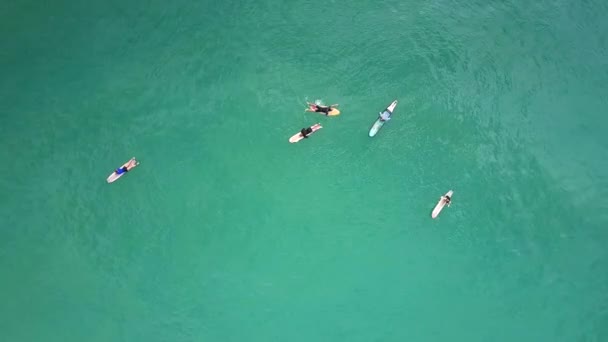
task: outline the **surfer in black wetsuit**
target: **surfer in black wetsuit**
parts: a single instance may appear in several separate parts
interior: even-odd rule
[[[449,196],[444,196],[445,202],[448,206],[449,208],[451,201],[451,197]]]
[[[333,108],[338,106],[338,104],[336,104],[328,106],[321,106],[316,104],[310,103],[308,103],[309,108],[306,109],[306,111],[322,113],[327,116],[329,115],[329,112],[331,112]]]
[[[308,138],[308,134],[309,136],[313,131],[314,130],[310,127],[306,128],[303,128],[300,133],[301,133],[304,138]]]

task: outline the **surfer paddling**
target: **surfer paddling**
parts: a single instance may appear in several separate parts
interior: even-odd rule
[[[307,103],[308,105],[308,109],[307,107],[306,111],[311,112],[323,113],[324,115],[328,116],[331,111],[336,107],[339,105],[337,104],[332,105],[328,106],[323,106],[312,103]]]
[[[389,111],[385,111],[381,113],[380,112],[379,117],[380,121],[385,122],[389,120],[390,120],[391,113],[387,112]]]
[[[438,202],[432,212],[431,216],[434,220],[435,219],[446,205],[449,207],[451,203],[451,197],[453,193],[452,189],[445,194],[445,195],[441,196]]]
[[[316,131],[322,128],[322,126],[318,123],[314,125],[307,128],[302,128],[300,132],[299,132],[294,135],[289,139],[290,143],[295,143],[303,139],[306,139]]]
[[[133,158],[119,168],[115,170],[115,173],[118,175],[128,172],[133,168],[137,166],[139,164],[138,163],[134,156]]]
[[[320,128],[321,125],[317,124],[307,128],[303,128],[300,132],[300,133],[303,138],[307,138],[315,131]]]
[[[451,197],[447,195],[445,196],[443,196],[444,201],[447,206],[450,207],[451,201]]]
[[[108,176],[107,181],[109,183],[111,183],[115,181],[121,177],[132,169],[139,165],[139,162],[133,157],[119,168],[115,169],[113,173]]]

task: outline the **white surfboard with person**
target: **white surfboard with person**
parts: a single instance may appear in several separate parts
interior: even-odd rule
[[[433,210],[431,216],[434,220],[437,217],[446,205],[447,205],[449,208],[451,204],[451,200],[453,193],[452,189],[445,194],[445,195],[441,196],[437,204]]]

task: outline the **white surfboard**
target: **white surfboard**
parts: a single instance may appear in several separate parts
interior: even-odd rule
[[[126,173],[124,173],[120,174],[120,175],[115,172],[113,172],[113,173],[109,175],[107,179],[107,183],[111,183],[117,180],[123,175]]]
[[[441,197],[439,201],[433,210],[431,215],[433,219],[434,219],[438,216],[445,206],[446,204],[446,197],[450,197],[451,200],[453,193],[452,189],[445,194],[445,195]]]

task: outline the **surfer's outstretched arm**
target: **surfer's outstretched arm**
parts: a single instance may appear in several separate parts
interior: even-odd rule
[[[127,170],[129,170],[133,168],[138,165],[138,161],[134,158],[132,158],[126,166]]]

